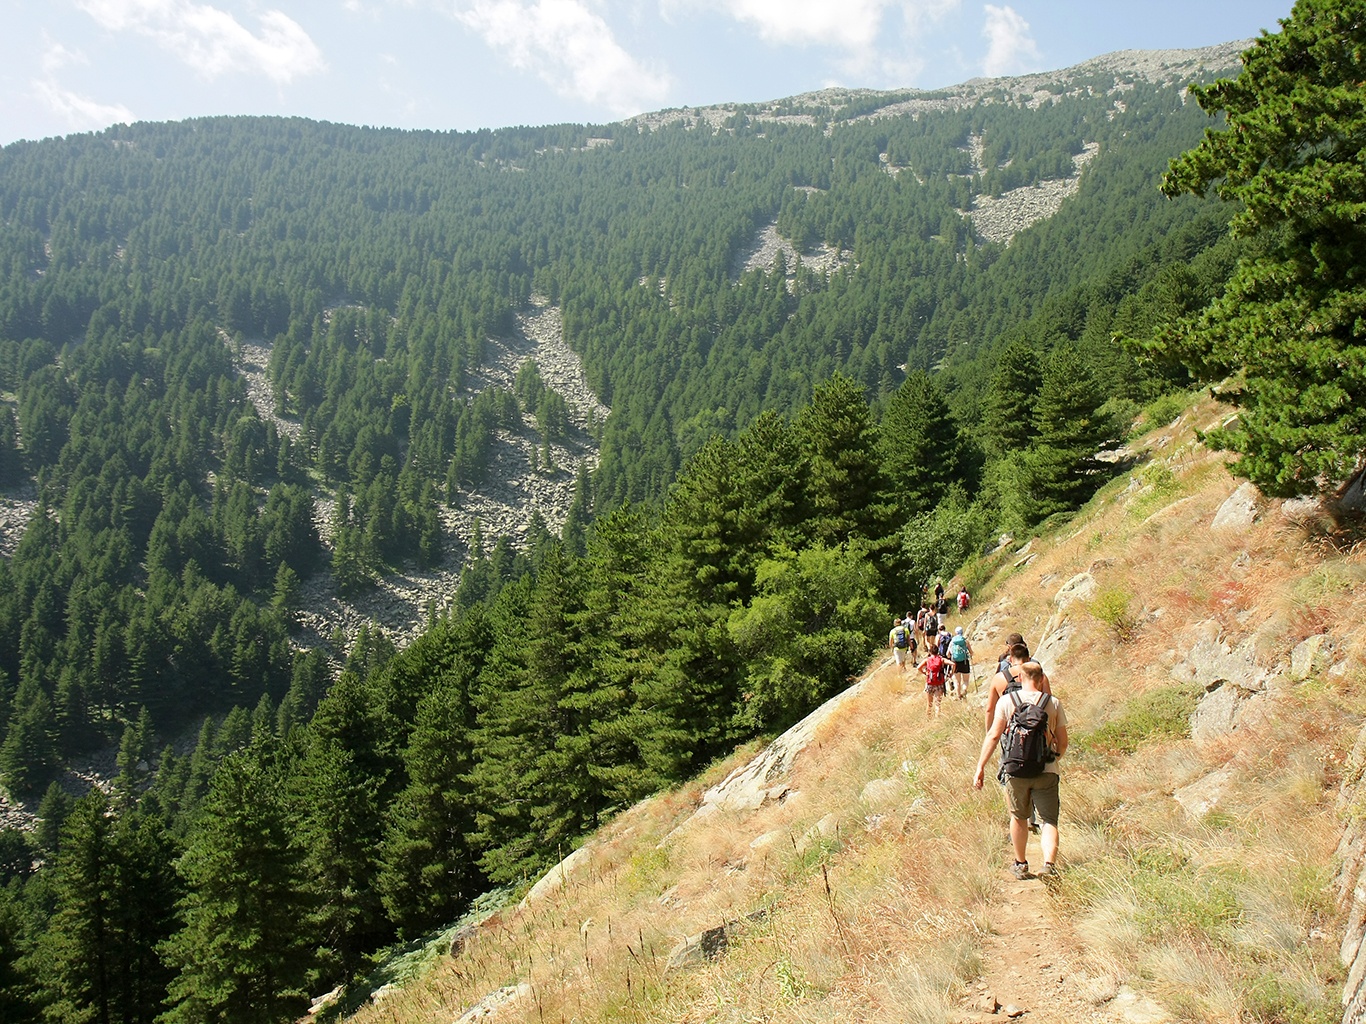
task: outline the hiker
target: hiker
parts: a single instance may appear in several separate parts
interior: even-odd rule
[[[936,636],[939,631],[939,616],[933,611],[928,611],[925,618],[924,629],[924,633],[927,647],[933,644]]]
[[[1030,876],[1026,850],[1029,832],[1027,821],[1034,812],[1042,822],[1041,843],[1044,861],[1038,876],[1055,876],[1059,842],[1057,827],[1060,807],[1058,762],[1068,749],[1068,737],[1065,714],[1059,701],[1042,690],[1043,671],[1035,662],[1021,664],[1022,687],[999,704],[992,726],[984,739],[972,784],[977,791],[983,788],[985,767],[999,741],[1001,749],[1001,779],[1005,787],[1011,819],[1011,840],[1014,858],[1012,876],[1022,880]]]
[[[986,715],[985,720],[987,732],[991,730],[998,702],[1005,694],[1018,691],[1022,685],[1020,667],[1031,662],[1031,655],[1020,634],[1014,633],[1007,637],[1007,648],[998,666],[998,671],[994,677],[988,692],[985,708]],[[1051,686],[1048,676],[1043,673],[1041,688],[1047,694],[1052,695]]]
[[[916,617],[915,626],[921,640],[925,641],[927,638],[925,630],[927,618],[929,614],[927,606],[922,605]]]
[[[926,676],[927,718],[939,716],[940,706],[946,690],[947,663],[933,647],[928,647],[929,653],[926,659],[918,665],[918,670]]]
[[[970,598],[965,586],[960,586],[960,590],[957,597],[957,603],[960,613],[966,613],[970,603]]]
[[[906,669],[906,661],[908,653],[913,653],[914,638],[912,629],[908,627],[903,619],[897,617],[889,634],[889,647],[892,651],[900,674],[904,674]]]
[[[934,589],[935,601],[935,606],[938,607],[942,604],[944,596],[945,590],[942,580],[938,580]]]
[[[971,674],[971,661],[973,654],[971,645],[964,634],[963,626],[958,626],[947,646],[947,656],[953,664],[955,676],[955,699],[965,699]]]
[[[941,622],[945,621],[950,611],[950,604],[947,597],[940,597],[938,604],[937,609]]]
[[[951,639],[946,626],[937,634],[936,641],[936,648],[939,655],[947,661],[950,660],[948,656],[948,649]]]

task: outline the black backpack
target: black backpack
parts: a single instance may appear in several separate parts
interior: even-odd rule
[[[1000,744],[1002,775],[1024,778],[1035,778],[1043,773],[1051,758],[1047,737],[1048,718],[1047,707],[1050,698],[1046,695],[1036,703],[1023,702],[1017,693],[1011,692],[1009,696],[1015,706]]]

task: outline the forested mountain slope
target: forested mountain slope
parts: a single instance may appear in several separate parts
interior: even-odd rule
[[[1182,86],[1229,67],[1228,46],[1164,61],[1129,57],[936,95],[849,93],[639,122],[456,133],[402,132],[262,117],[136,125],[0,149],[0,477],[34,512],[0,575],[0,776],[39,819],[30,834],[4,830],[3,990],[18,1018],[121,999],[126,1019],[200,1019],[245,1004],[273,1019],[297,1012],[305,991],[354,977],[374,949],[452,919],[481,892],[527,879],[605,817],[815,707],[865,665],[891,611],[918,600],[922,584],[967,562],[992,534],[1068,518],[1123,461],[1130,427],[1181,407],[1185,370],[1138,365],[1120,336],[1140,341],[1216,296],[1244,242],[1227,237],[1228,209],[1211,199],[1161,197],[1159,174],[1209,123]],[[997,243],[973,219],[1027,194],[1068,195],[1051,215]],[[117,743],[116,779],[78,803],[54,779],[71,760]],[[364,621],[399,600],[411,642],[399,647]],[[759,243],[772,246],[771,266],[743,269]],[[90,973],[92,942],[118,960]],[[552,492],[543,515],[514,512]]]

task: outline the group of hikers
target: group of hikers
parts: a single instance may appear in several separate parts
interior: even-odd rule
[[[1037,875],[1041,877],[1055,875],[1059,844],[1058,823],[1060,805],[1058,763],[1068,748],[1067,720],[1044,669],[1032,656],[1020,633],[1008,634],[985,699],[985,734],[973,780],[974,789],[982,789],[986,765],[996,749],[1000,750],[999,782],[1004,788],[1010,815],[1010,839],[1014,856],[1011,872],[1018,880],[1031,877],[1025,849],[1030,831],[1039,832],[1044,862]],[[938,718],[941,701],[951,685],[953,698],[966,700],[974,651],[961,625],[949,633],[942,618],[946,605],[941,580],[936,586],[935,604],[922,606],[918,614],[895,619],[888,641],[902,675],[922,645],[927,655],[916,666],[926,679],[927,717]],[[960,588],[957,604],[965,612],[970,601],[966,589]]]
[[[927,716],[938,716],[941,702],[951,686],[953,699],[966,699],[972,668],[973,650],[960,625],[949,633],[945,620],[950,611],[942,580],[935,585],[933,602],[926,601],[915,615],[908,611],[903,618],[895,618],[888,642],[899,669],[904,674],[908,660],[927,678]],[[966,612],[971,600],[965,586],[960,588],[956,601],[960,614]],[[915,659],[921,649],[926,653],[924,659],[916,664]]]

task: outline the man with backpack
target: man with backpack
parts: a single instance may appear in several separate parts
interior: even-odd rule
[[[928,657],[918,666],[918,670],[926,676],[927,718],[939,716],[940,707],[946,691],[946,681],[948,669],[947,663],[938,653],[934,647],[930,645]]]
[[[955,678],[954,699],[965,699],[971,674],[971,660],[973,653],[971,645],[964,634],[963,626],[957,626],[952,638],[947,645],[947,657],[953,664]]]
[[[1019,880],[1029,876],[1026,848],[1029,832],[1027,821],[1033,811],[1041,821],[1041,841],[1044,863],[1038,873],[1040,877],[1055,875],[1059,843],[1058,822],[1060,806],[1058,762],[1069,747],[1066,719],[1060,702],[1042,690],[1043,671],[1035,662],[1020,664],[1021,688],[998,703],[993,723],[984,740],[973,779],[973,787],[978,790],[983,788],[985,766],[999,742],[1001,754],[1001,779],[1005,787],[1011,822],[1010,832],[1014,856],[1012,875]]]
[[[915,650],[915,643],[914,632],[907,621],[899,618],[894,620],[894,625],[889,634],[889,648],[893,651],[894,657],[900,673],[904,675],[908,653],[913,655]]]
[[[1007,636],[1007,646],[988,691],[985,709],[985,724],[987,731],[991,731],[999,700],[1008,693],[1021,690],[1022,684],[1021,667],[1030,662],[1031,655],[1020,634],[1014,633]],[[1041,690],[1051,696],[1051,684],[1045,672],[1042,676]]]

